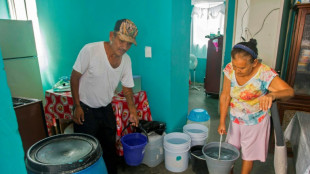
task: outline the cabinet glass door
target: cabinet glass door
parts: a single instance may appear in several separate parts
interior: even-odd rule
[[[294,85],[294,89],[296,94],[303,95],[310,95],[310,14],[306,14],[305,22],[301,44],[297,68]]]

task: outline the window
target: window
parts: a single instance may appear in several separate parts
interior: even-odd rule
[[[191,18],[192,18],[191,25],[191,48],[190,52],[195,55],[199,58],[206,58],[207,54],[207,45],[209,39],[205,37],[210,34],[214,34],[216,35],[219,31],[222,35],[224,32],[225,6],[225,2],[213,2],[209,3],[203,2],[199,2],[195,3],[193,8]]]
[[[44,53],[44,49],[41,47],[43,46],[40,32],[37,14],[36,0],[8,0],[8,2],[11,18],[13,20],[30,20],[32,21],[35,39],[38,57],[38,58],[40,65],[40,69],[42,70],[46,68],[47,66],[47,59]]]

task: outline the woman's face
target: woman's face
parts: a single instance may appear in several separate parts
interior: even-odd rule
[[[251,62],[251,57],[249,56],[245,56],[241,53],[237,53],[233,59],[232,57],[232,65],[235,72],[235,75],[239,77],[243,77],[247,76],[251,74],[254,68],[257,64],[257,60],[253,60],[255,61],[252,63]]]

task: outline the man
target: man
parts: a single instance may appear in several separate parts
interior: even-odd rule
[[[73,67],[73,70],[71,76],[71,89],[74,105],[73,110],[74,132],[79,133],[85,133],[95,136],[99,141],[103,151],[103,155],[109,174],[117,173],[116,154],[116,149],[115,145],[116,137],[116,121],[111,104],[112,98],[119,81],[121,81],[123,88],[123,92],[129,107],[130,115],[130,122],[134,122],[132,125],[137,126],[139,121],[137,115],[136,109],[133,100],[133,95],[132,88],[134,85],[131,66],[131,59],[126,53],[130,48],[133,42],[136,46],[136,40],[135,40],[138,30],[135,24],[131,21],[127,19],[117,20],[113,31],[110,31],[109,42],[98,42],[86,44],[81,50]]]

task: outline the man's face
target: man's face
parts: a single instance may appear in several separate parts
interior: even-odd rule
[[[132,44],[131,42],[128,42],[120,39],[117,33],[115,36],[114,33],[111,39],[112,43],[111,46],[113,51],[115,55],[120,56],[121,56],[129,50]]]

